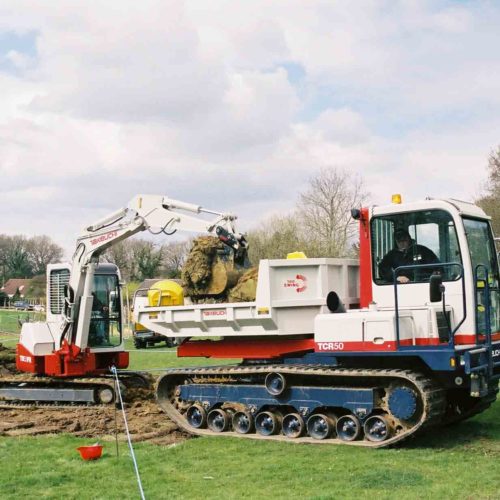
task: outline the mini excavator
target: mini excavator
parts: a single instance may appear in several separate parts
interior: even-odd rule
[[[228,248],[235,266],[243,266],[247,262],[245,237],[235,231],[235,216],[205,209],[200,206],[157,195],[136,195],[127,206],[88,226],[78,239],[71,264],[49,265],[47,275],[47,321],[24,323],[16,351],[16,366],[19,371],[31,375],[0,380],[0,401],[93,404],[107,404],[116,401],[113,381],[109,379],[110,367],[127,368],[130,356],[125,350],[123,336],[123,307],[119,269],[115,265],[99,263],[99,257],[111,246],[142,231],[148,231],[154,234],[172,235],[178,230],[215,234]]]

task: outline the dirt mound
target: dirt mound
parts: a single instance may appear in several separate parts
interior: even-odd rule
[[[258,268],[251,268],[241,277],[235,287],[234,287],[229,291],[228,298],[229,302],[248,302],[255,301],[256,296],[256,292],[258,277]]]
[[[86,407],[52,407],[48,406],[42,407],[24,407],[0,408],[0,436],[15,436],[70,433],[76,436],[105,441],[114,439],[116,432],[121,441],[126,439],[124,432],[125,427],[121,410],[116,409],[112,406]],[[149,391],[134,390],[128,397],[131,401],[125,405],[127,420],[133,442],[145,441],[165,445],[176,443],[185,440],[188,436],[182,432],[178,428],[161,410]]]
[[[217,237],[209,236],[202,236],[195,239],[182,270],[181,276],[183,283],[185,295],[190,297],[205,294],[208,287],[212,276],[212,266],[216,257],[217,250],[223,250],[224,246]]]

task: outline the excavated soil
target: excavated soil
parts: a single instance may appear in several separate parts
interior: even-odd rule
[[[258,278],[258,268],[256,267],[250,269],[244,274],[240,278],[235,287],[234,287],[229,291],[228,298],[229,302],[250,302],[255,301],[256,297],[256,293]]]
[[[121,441],[126,439],[123,417],[121,409],[117,409],[113,405],[80,407],[68,406],[51,406],[47,405],[42,407],[29,406],[7,407],[0,407],[0,436],[30,436],[67,433],[77,436],[103,441],[115,439],[116,434]],[[181,431],[161,410],[154,399],[152,387],[151,389],[128,389],[125,411],[131,437],[133,442],[147,441],[161,445],[170,445],[185,441],[189,436]],[[5,347],[0,344],[0,376],[11,379],[16,376],[14,357],[14,351]]]
[[[206,294],[212,275],[212,265],[216,257],[217,251],[225,247],[216,237],[210,236],[202,236],[195,239],[188,255],[181,274],[185,295],[189,297]]]

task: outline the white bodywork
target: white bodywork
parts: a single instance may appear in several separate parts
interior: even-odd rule
[[[318,314],[326,311],[326,296],[331,290],[336,291],[345,305],[351,306],[359,303],[359,264],[355,259],[317,259],[261,260],[259,266],[258,284],[255,302],[152,307],[148,307],[147,297],[136,296],[134,303],[134,319],[148,329],[170,337],[188,337],[192,336],[215,337],[221,336],[292,335],[312,334],[314,330],[314,321]]]

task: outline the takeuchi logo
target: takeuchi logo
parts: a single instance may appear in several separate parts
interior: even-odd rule
[[[115,230],[113,230],[98,237],[90,240],[91,245],[95,246],[96,245],[100,243],[104,242],[116,237],[119,233]]]
[[[295,278],[296,279],[289,279],[284,282],[283,285],[286,288],[295,288],[297,293],[299,293],[304,292],[307,288],[307,277],[303,275],[299,274],[297,274]]]

